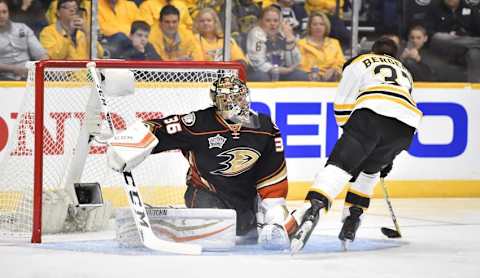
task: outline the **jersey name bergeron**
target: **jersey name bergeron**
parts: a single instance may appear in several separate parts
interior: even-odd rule
[[[373,63],[377,63],[381,62],[382,63],[386,63],[390,64],[395,65],[402,68],[402,69],[406,69],[404,65],[394,59],[386,57],[377,57],[371,56],[373,57],[368,57],[362,60],[362,62],[365,66],[367,68],[373,64]]]

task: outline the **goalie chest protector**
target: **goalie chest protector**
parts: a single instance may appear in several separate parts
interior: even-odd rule
[[[184,115],[174,115],[161,119],[157,119],[146,122],[160,142],[151,154],[179,148],[190,164],[190,168],[187,175],[187,185],[204,188],[217,193],[236,208],[252,209],[256,200],[257,189],[264,187],[287,182],[286,170],[282,140],[279,130],[272,122],[269,116],[260,114],[254,116],[258,122],[255,128],[242,127],[238,129],[232,128],[213,108],[214,107]]]

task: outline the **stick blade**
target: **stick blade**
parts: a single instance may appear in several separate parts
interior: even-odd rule
[[[155,236],[151,230],[143,230],[144,235],[143,242],[144,246],[152,250],[171,253],[187,255],[200,255],[202,252],[202,245],[193,244],[181,243],[165,241],[160,239]]]
[[[397,231],[389,228],[383,227],[382,226],[381,231],[382,233],[389,238],[401,238],[401,234]]]

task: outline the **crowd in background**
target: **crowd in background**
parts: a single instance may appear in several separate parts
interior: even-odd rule
[[[264,1],[246,0],[233,0],[232,21],[231,60],[244,63],[248,70],[248,81],[339,81],[344,61],[351,57],[351,22],[352,0],[268,0]],[[411,72],[415,81],[480,82],[480,0],[363,0],[361,6],[360,25],[368,28],[361,32],[360,52],[369,50],[369,43],[381,36],[388,36],[398,44],[400,58]],[[99,37],[96,49],[98,58],[117,58],[131,60],[168,60],[219,61],[223,60],[223,40],[224,0],[98,0],[98,17]],[[30,60],[51,59],[90,59],[91,0],[0,0],[0,80],[23,80],[26,76],[25,62]]]

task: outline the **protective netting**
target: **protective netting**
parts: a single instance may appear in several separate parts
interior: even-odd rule
[[[105,155],[106,147],[98,142],[93,142],[84,163],[77,158],[82,149],[77,143],[81,137],[81,128],[85,120],[87,102],[92,91],[92,84],[85,68],[46,68],[43,80],[44,87],[43,176],[43,219],[55,217],[60,218],[65,217],[67,207],[72,201],[65,189],[67,185],[73,182],[100,182],[104,195],[104,199],[111,199],[118,206],[128,206],[122,188],[123,176],[107,168]],[[129,70],[133,70],[136,81],[134,95],[123,97],[107,97],[108,106],[113,118],[114,125],[117,130],[123,129],[139,119],[144,120],[176,114],[184,114],[211,106],[208,89],[217,76],[226,72],[215,69],[193,68],[178,69],[166,68],[136,69],[133,63]],[[17,127],[10,135],[7,155],[0,165],[0,241],[22,240],[29,241],[32,235],[32,207],[34,180],[34,149],[35,89],[34,70],[30,70],[23,104],[17,118]],[[180,152],[173,151],[151,156],[132,172],[145,202],[152,205],[182,205],[187,164]],[[48,230],[48,221],[43,220],[43,230]],[[238,75],[236,70],[225,70]]]

